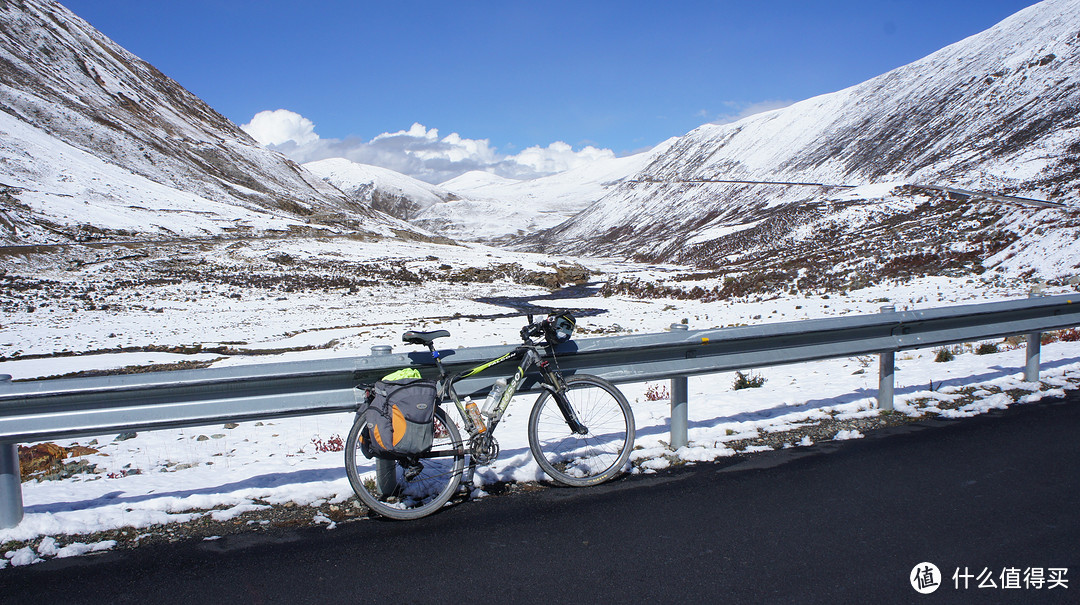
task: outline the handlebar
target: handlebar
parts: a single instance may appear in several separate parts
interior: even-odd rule
[[[574,326],[574,321],[568,312],[553,312],[539,321],[535,321],[532,314],[527,314],[528,324],[522,328],[520,334],[523,341],[527,346],[537,344],[530,340],[534,337],[541,337],[551,346],[569,340]],[[556,342],[551,342],[553,337]]]
[[[543,321],[535,322],[532,319],[532,315],[529,315],[529,324],[522,328],[520,334],[524,343],[531,343],[532,336],[533,337],[543,336],[543,326],[542,328]]]

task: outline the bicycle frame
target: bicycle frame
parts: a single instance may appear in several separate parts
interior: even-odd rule
[[[428,345],[440,372],[438,384],[438,392],[440,400],[448,397],[455,405],[471,438],[475,438],[481,435],[492,435],[529,370],[539,366],[543,380],[539,384],[551,393],[570,428],[577,433],[586,434],[588,430],[579,420],[563,394],[566,387],[559,372],[551,368],[549,363],[541,358],[535,343],[527,342],[504,355],[452,376],[447,374],[441,360],[441,356],[432,343]],[[474,376],[490,368],[516,357],[519,361],[515,373],[507,382],[507,386],[496,405],[484,431],[480,431],[466,411],[465,405],[454,388],[454,383],[462,379]]]

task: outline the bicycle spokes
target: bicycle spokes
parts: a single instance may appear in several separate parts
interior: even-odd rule
[[[365,423],[362,418],[355,423],[348,440],[346,453],[347,475],[359,498],[373,511],[387,517],[398,519],[412,519],[427,515],[444,505],[456,491],[464,467],[465,449],[455,425],[447,419],[441,408],[436,411],[433,448],[420,457],[406,460],[386,459],[366,459],[359,453],[358,437]]]
[[[576,376],[566,380],[567,388],[563,397],[545,393],[537,401],[529,421],[530,447],[536,460],[543,470],[555,480],[569,485],[582,486],[602,482],[622,471],[633,445],[634,433],[633,417],[625,398],[614,386],[599,378],[588,376]]]

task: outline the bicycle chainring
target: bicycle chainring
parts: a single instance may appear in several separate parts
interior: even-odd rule
[[[499,443],[489,434],[482,434],[473,438],[470,442],[470,449],[472,456],[476,463],[483,464],[487,464],[496,459],[500,452]]]

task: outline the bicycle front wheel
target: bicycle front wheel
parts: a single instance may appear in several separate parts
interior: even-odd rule
[[[388,459],[366,459],[360,451],[360,434],[366,423],[361,415],[357,417],[347,439],[345,452],[346,472],[351,485],[359,498],[371,510],[385,517],[402,520],[416,519],[428,515],[442,507],[455,493],[460,483],[464,466],[465,450],[458,429],[440,407],[434,416],[434,442],[431,450],[413,463]]]
[[[633,447],[635,435],[635,424],[631,409],[623,394],[612,384],[596,376],[580,375],[566,379],[565,399],[587,431],[580,435],[571,429],[554,395],[546,390],[536,401],[529,418],[528,435],[532,454],[542,469],[555,481],[570,486],[586,486],[599,484],[623,471]]]

